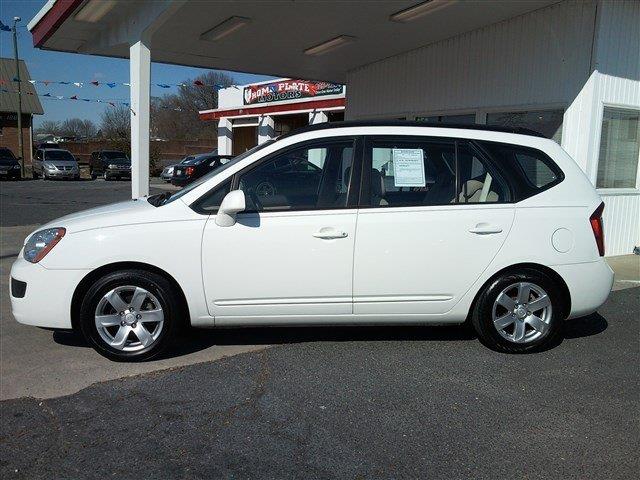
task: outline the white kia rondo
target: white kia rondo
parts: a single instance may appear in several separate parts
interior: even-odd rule
[[[605,262],[601,199],[579,167],[555,142],[522,130],[473,127],[438,127],[409,123],[346,122],[307,127],[250,150],[175,194],[163,194],[91,209],[52,221],[28,237],[11,271],[11,306],[17,322],[48,328],[78,330],[99,353],[114,360],[144,360],[160,354],[183,326],[214,327],[273,325],[472,324],[484,345],[505,352],[527,352],[547,347],[559,338],[563,320],[593,313],[608,298],[614,274]]]

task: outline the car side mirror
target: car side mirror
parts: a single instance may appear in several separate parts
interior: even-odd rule
[[[245,196],[243,190],[235,190],[228,193],[224,198],[218,210],[215,221],[218,226],[225,227],[233,226],[236,222],[236,214],[245,210],[246,206]]]

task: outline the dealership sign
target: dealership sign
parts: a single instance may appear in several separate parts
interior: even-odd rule
[[[322,96],[343,94],[344,90],[344,85],[325,82],[317,82],[301,80],[285,80],[264,84],[244,86],[244,105],[260,104],[305,98],[310,98]]]

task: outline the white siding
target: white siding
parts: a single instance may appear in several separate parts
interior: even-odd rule
[[[347,118],[385,117],[484,108],[556,104],[566,105],[576,96],[589,76],[596,6],[595,1],[567,1],[417,49],[349,72],[347,83],[349,90],[346,114]]]
[[[631,254],[634,246],[640,245],[640,194],[607,194],[602,190],[600,193],[605,204],[604,217],[603,219],[605,228],[605,246],[607,256]]]
[[[614,106],[640,110],[640,4],[637,0],[619,1],[605,0],[598,3],[597,22],[593,59],[593,73],[565,112],[563,134],[563,147],[583,168],[592,182],[596,183],[603,112],[604,106]],[[634,189],[600,189],[599,192],[606,204],[604,215],[607,255],[631,254],[634,247],[640,245],[640,190]]]

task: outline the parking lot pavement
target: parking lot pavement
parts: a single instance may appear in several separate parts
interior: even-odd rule
[[[249,338],[267,336],[285,343],[274,348],[163,372],[93,385],[71,396],[40,401],[28,398],[1,402],[0,451],[2,478],[261,478],[450,478],[631,479],[640,466],[637,453],[640,446],[638,342],[639,329],[639,288],[614,292],[599,314],[567,322],[565,340],[553,349],[533,355],[508,355],[491,352],[460,328],[445,327],[419,328],[252,329],[244,334]]]
[[[60,181],[26,180],[18,182],[3,181],[0,185],[0,227],[36,224],[41,224],[58,217],[81,210],[115,202],[129,199],[131,194],[131,185],[129,181],[105,181],[101,179],[93,181],[85,179],[78,181]],[[154,178],[151,185],[151,194],[177,188]]]

